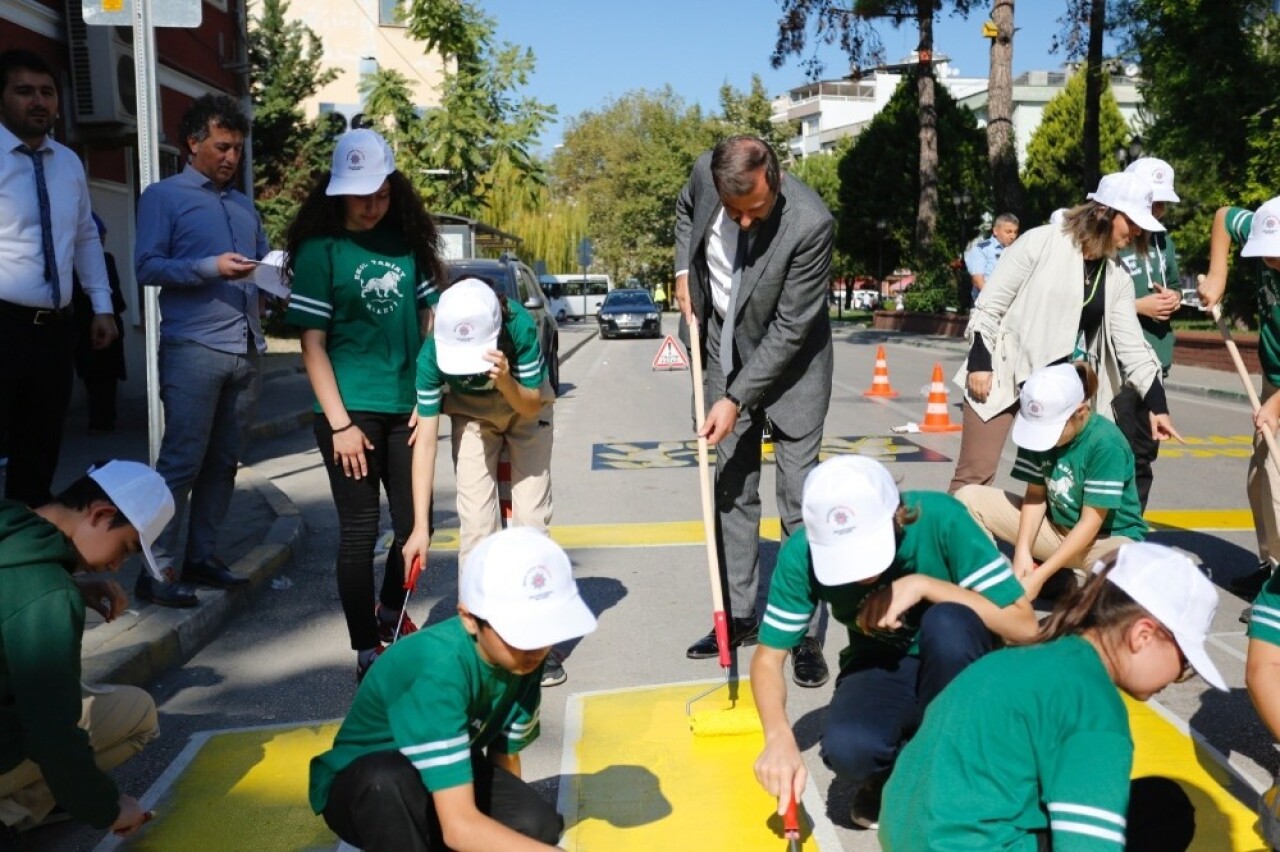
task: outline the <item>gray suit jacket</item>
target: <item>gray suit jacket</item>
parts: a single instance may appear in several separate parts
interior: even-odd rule
[[[820,428],[827,412],[832,388],[832,345],[828,303],[834,220],[820,197],[801,182],[784,173],[775,209],[755,232],[739,286],[734,333],[736,371],[726,367],[728,392],[749,408],[762,407],[784,434],[801,434]],[[702,329],[713,310],[705,248],[710,226],[722,206],[710,172],[710,152],[699,157],[678,199],[675,235],[676,270],[687,269],[691,304]],[[706,335],[701,336],[703,364],[706,360]],[[682,325],[681,337],[688,346],[688,332]]]

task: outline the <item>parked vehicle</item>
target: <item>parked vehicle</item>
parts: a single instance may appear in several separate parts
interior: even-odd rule
[[[548,374],[552,388],[558,395],[560,386],[558,351],[559,347],[558,328],[556,320],[549,311],[543,291],[531,269],[512,255],[506,254],[497,259],[472,258],[445,262],[451,283],[466,278],[477,278],[484,281],[511,300],[519,303],[532,315],[537,327],[543,355],[547,363]]]
[[[661,315],[649,291],[642,289],[620,289],[610,292],[605,298],[597,315],[601,337],[606,339],[626,335],[661,337]]]
[[[610,275],[603,274],[573,275],[558,274],[551,277],[561,285],[563,294],[567,304],[568,316],[579,321],[596,314],[608,293],[616,289]]]
[[[859,310],[874,310],[879,306],[880,300],[880,296],[878,292],[874,290],[861,289],[863,290],[854,290],[852,294],[852,308]]]
[[[550,314],[560,323],[567,321],[570,317],[568,300],[564,296],[564,288],[552,275],[541,275],[538,280],[547,302],[547,308]]]

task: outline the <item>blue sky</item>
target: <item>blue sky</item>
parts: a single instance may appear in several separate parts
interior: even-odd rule
[[[706,110],[718,109],[718,90],[725,81],[743,91],[749,87],[752,74],[759,73],[771,97],[805,82],[803,69],[794,58],[776,72],[769,65],[779,13],[778,0],[478,0],[481,7],[498,22],[498,39],[533,48],[538,64],[527,93],[558,108],[557,122],[545,132],[541,145],[546,152],[560,141],[564,119],[602,106],[632,89],[657,90],[667,83],[689,103],[700,103]],[[1014,58],[1014,72],[1058,69],[1064,57],[1049,54],[1051,41],[1060,28],[1056,20],[1061,4],[1020,4]],[[963,76],[987,76],[989,64],[989,42],[979,34],[986,9],[978,9],[966,21],[943,14],[935,27],[936,52],[948,55]],[[905,57],[918,43],[913,25],[894,29],[887,22],[879,27],[889,61]],[[821,53],[827,63],[826,77],[840,77],[846,64],[838,50],[829,48]]]

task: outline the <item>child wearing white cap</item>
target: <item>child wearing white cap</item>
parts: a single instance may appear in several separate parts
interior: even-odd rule
[[[413,528],[411,423],[415,399],[415,364],[429,316],[427,289],[444,276],[437,253],[437,231],[417,191],[396,168],[393,150],[381,135],[368,128],[343,133],[335,148],[330,172],[317,180],[288,232],[286,273],[293,283],[285,321],[301,330],[302,357],[316,400],[315,439],[327,473],[341,529],[335,571],[351,647],[357,654],[356,675],[360,679],[388,643],[417,629],[412,620],[401,612],[406,565],[401,560],[403,546]],[[381,490],[386,492],[394,538],[376,597],[373,568],[375,543],[379,533]]]
[[[460,526],[458,565],[465,564],[472,549],[501,526],[498,487],[498,456],[505,444],[511,468],[511,525],[547,531],[552,515],[551,467],[554,398],[534,322],[525,307],[496,293],[486,281],[466,277],[441,289],[431,335],[423,344],[416,364],[417,428],[413,451],[414,526],[403,550],[405,564],[427,557],[430,537],[428,507],[433,491],[440,414],[451,417],[451,441],[456,480],[456,505]],[[554,654],[547,668],[547,686],[566,680],[558,658]]]
[[[851,818],[862,828],[876,828],[880,790],[902,744],[918,724],[927,706],[958,672],[1002,641],[1030,641],[1036,634],[1035,614],[1005,559],[953,497],[932,491],[899,491],[885,466],[865,456],[837,456],[817,466],[806,478],[802,500],[803,525],[786,540],[777,559],[751,670],[753,692],[764,730],[765,746],[754,767],[762,787],[779,799],[779,812],[804,790],[807,775],[785,708],[784,664],[789,650],[804,640],[808,621],[820,600],[829,603],[832,618],[847,627],[849,644],[840,654],[840,669],[822,737],[822,758],[841,779],[856,787]]]
[[[490,536],[471,552],[461,574],[457,616],[419,631],[388,649],[364,679],[330,750],[311,760],[310,805],[344,841],[365,849],[426,850],[525,850],[554,848],[564,824],[552,806],[520,778],[520,752],[539,736],[540,675],[551,646],[593,632],[597,621],[580,596],[567,555],[544,534],[527,528],[511,528]]]
[[[1022,498],[992,486],[969,485],[955,494],[977,521],[992,536],[1014,545],[1013,567],[1031,599],[1036,598],[1047,580],[1063,568],[1084,568],[1125,543],[1144,539],[1148,528],[1142,518],[1135,483],[1133,455],[1125,437],[1114,423],[1092,413],[1090,405],[1098,382],[1086,363],[1052,365],[1033,373],[1021,388],[1019,409],[1011,433],[1018,452],[1011,476],[1028,483]]]
[[[1259,353],[1262,370],[1262,407],[1254,417],[1255,435],[1247,475],[1247,491],[1258,544],[1259,564],[1256,571],[1231,583],[1232,590],[1251,599],[1273,573],[1280,556],[1280,475],[1267,460],[1268,449],[1261,435],[1263,428],[1275,433],[1280,416],[1280,327],[1280,196],[1266,202],[1254,212],[1240,207],[1223,207],[1216,211],[1210,237],[1210,268],[1198,287],[1204,308],[1208,311],[1221,302],[1225,293],[1231,246],[1242,245],[1240,257],[1257,259],[1257,268],[1247,281],[1257,286],[1257,302],[1260,320]]]
[[[1149,234],[1145,253],[1132,244],[1119,251],[1118,260],[1125,265],[1133,281],[1136,308],[1145,339],[1161,361],[1162,380],[1167,377],[1173,361],[1174,337],[1170,319],[1181,305],[1182,299],[1176,248],[1167,231],[1157,231]],[[1149,408],[1134,387],[1126,386],[1116,396],[1112,404],[1116,423],[1128,439],[1135,458],[1136,486],[1141,507],[1145,511],[1153,479],[1152,465],[1158,456],[1160,443],[1151,433]],[[1167,205],[1180,200],[1174,189],[1174,170],[1167,162],[1153,157],[1143,157],[1132,162],[1124,171],[1146,180],[1154,192],[1150,215],[1158,220],[1163,218]]]
[[[135,798],[120,792],[106,771],[133,756],[158,735],[155,705],[148,692],[128,685],[82,695],[80,659],[86,604],[110,621],[127,607],[128,597],[116,581],[98,575],[117,572],[128,555],[140,552],[152,577],[160,574],[150,547],[174,514],[174,501],[162,477],[148,466],[133,461],[112,461],[92,469],[47,503],[33,510],[16,501],[0,501],[0,842],[14,827],[27,828],[39,823],[58,805],[77,820],[128,835],[147,819]]]
[[[1196,829],[1191,801],[1175,782],[1162,778],[1130,779],[1134,753],[1127,712],[1116,687],[1141,702],[1196,672],[1215,689],[1227,689],[1205,648],[1218,600],[1216,588],[1185,555],[1160,545],[1132,542],[1093,565],[1090,580],[1063,598],[1031,647],[998,650],[969,667],[933,702],[917,735],[906,745],[884,792],[884,815],[879,839],[886,852],[946,852],[950,850],[1130,850],[1134,852],[1178,852],[1189,847]]]

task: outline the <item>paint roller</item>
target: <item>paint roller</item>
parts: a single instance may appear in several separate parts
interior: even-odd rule
[[[729,645],[728,624],[721,588],[707,438],[701,435],[705,420],[702,362],[698,323],[696,317],[689,325],[696,428],[698,432],[698,467],[705,542],[713,605],[713,621],[720,666],[726,670],[726,683],[730,688],[730,709],[692,713],[692,705],[720,688],[719,682],[686,702],[686,712],[692,733],[698,737],[735,735],[762,732],[762,726],[754,707],[739,707],[737,684]]]
[[[410,570],[406,576],[403,585],[405,595],[392,639],[393,643],[398,640],[406,615],[408,602],[423,569],[423,561],[420,556],[415,555]]]

